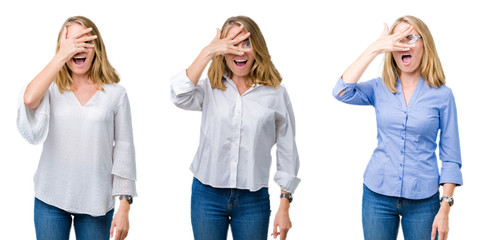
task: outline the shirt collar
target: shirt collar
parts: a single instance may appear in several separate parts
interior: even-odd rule
[[[232,79],[228,77],[227,73],[224,73],[223,76],[223,81],[231,82],[229,83],[234,85],[235,85],[235,84]],[[253,89],[257,88],[261,86],[263,86],[263,84],[254,84],[250,87]]]

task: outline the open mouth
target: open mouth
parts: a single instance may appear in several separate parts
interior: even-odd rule
[[[76,65],[81,66],[85,63],[86,59],[86,57],[84,56],[80,56],[78,57],[73,57],[73,61]]]
[[[241,68],[244,67],[245,67],[245,66],[247,62],[247,60],[234,60],[235,65]]]
[[[412,56],[409,54],[405,54],[403,56],[402,54],[401,60],[404,62],[402,63],[409,64],[411,62]]]

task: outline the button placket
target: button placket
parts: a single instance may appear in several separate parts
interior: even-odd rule
[[[407,128],[408,114],[407,108],[406,106],[406,110],[402,110],[402,111],[404,115],[404,120],[402,124],[401,135],[402,144],[402,148],[400,151],[401,154],[400,159],[401,162],[399,163],[400,171],[400,176],[397,177],[398,181],[401,181],[401,194],[402,192],[403,181],[404,175],[404,169],[406,145]]]
[[[233,110],[233,116],[234,130],[233,137],[231,145],[232,152],[230,166],[230,186],[236,186],[237,178],[238,167],[241,136],[242,122],[242,116],[243,106],[241,96],[237,95],[235,106]]]

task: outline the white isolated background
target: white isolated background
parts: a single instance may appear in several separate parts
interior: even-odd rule
[[[477,221],[466,219],[476,219],[479,181],[479,160],[476,153],[479,133],[477,122],[478,98],[477,56],[479,55],[477,26],[479,19],[474,1],[360,1],[348,0],[326,1],[200,1],[188,0],[166,1],[1,1],[0,6],[0,81],[1,85],[0,104],[1,114],[0,121],[0,239],[34,239],[33,208],[33,177],[41,151],[41,146],[31,146],[18,134],[15,123],[19,90],[42,70],[54,55],[58,33],[63,22],[68,16],[83,15],[93,20],[99,28],[105,43],[109,59],[120,75],[122,84],[128,91],[132,109],[138,176],[137,188],[139,194],[131,208],[129,239],[193,239],[190,221],[190,200],[192,176],[188,168],[196,151],[199,137],[200,113],[178,109],[169,100],[169,79],[178,72],[187,68],[203,47],[207,45],[215,35],[215,28],[220,27],[228,17],[238,15],[250,16],[258,23],[265,37],[274,63],[282,75],[292,101],[296,117],[297,141],[301,163],[299,175],[302,181],[297,190],[290,211],[293,226],[288,235],[288,239],[362,239],[361,214],[362,174],[377,142],[375,116],[372,107],[346,105],[335,100],[331,95],[332,88],[342,73],[382,31],[384,22],[390,25],[399,17],[408,14],[420,17],[431,29],[447,78],[447,85],[453,89],[457,102],[463,164],[464,186],[457,188],[455,193],[456,205],[451,209],[449,239],[469,239],[476,235]],[[271,206],[270,232],[279,201],[279,187],[270,180]],[[363,81],[380,75],[382,56],[378,56],[364,74]],[[276,170],[273,162],[270,179]]]

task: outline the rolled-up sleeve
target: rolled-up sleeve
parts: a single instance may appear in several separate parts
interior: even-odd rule
[[[114,124],[114,137],[113,162],[112,172],[113,176],[113,185],[112,194],[113,196],[122,195],[126,195],[137,196],[136,187],[136,171],[135,150],[133,138],[132,123],[131,118],[130,105],[126,91],[121,98],[115,117]]]
[[[204,95],[204,84],[205,80],[200,80],[196,86],[191,82],[186,73],[186,69],[176,75],[171,79],[171,94],[170,98],[173,103],[180,108],[188,110],[193,110],[200,111],[202,110]]]
[[[285,90],[285,101],[286,111],[283,117],[279,118],[276,123],[276,140],[277,148],[276,152],[277,156],[277,170],[274,176],[274,180],[281,188],[283,190],[290,193],[294,193],[301,180],[297,177],[300,164],[295,138],[295,122],[294,113],[289,98]]]
[[[339,78],[333,90],[333,95],[336,99],[345,103],[357,105],[374,105],[374,83],[379,79],[374,79],[369,81],[358,83],[345,83],[342,78]],[[340,96],[340,94],[344,89],[344,93]]]
[[[22,137],[32,144],[39,144],[44,142],[48,134],[49,129],[50,107],[50,97],[49,90],[47,90],[38,108],[34,110],[27,107],[24,103],[24,96],[26,89],[26,85],[22,90],[19,97],[17,114],[17,118],[16,122],[17,128]]]
[[[445,101],[440,113],[440,130],[441,128],[439,147],[439,157],[442,162],[440,181],[440,184],[449,183],[453,183],[457,185],[463,185],[463,180],[461,170],[460,171],[462,165],[460,147],[456,105],[454,97],[451,91]]]

